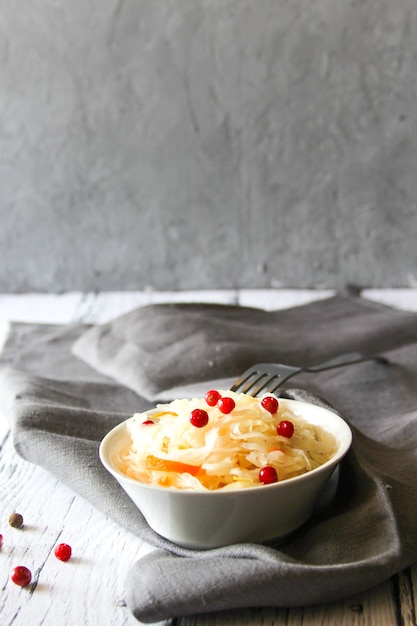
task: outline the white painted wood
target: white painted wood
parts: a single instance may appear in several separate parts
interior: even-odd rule
[[[9,434],[9,426],[6,417],[0,413],[0,459],[1,457],[1,446],[3,445],[4,441]],[[1,529],[1,524],[0,523],[0,527]]]
[[[399,289],[369,289],[363,290],[362,295],[363,297],[374,301],[403,310],[412,311],[417,311],[417,289]]]
[[[2,350],[8,334],[9,328],[9,322],[6,320],[0,320],[0,353]]]
[[[239,290],[239,304],[243,306],[247,306],[259,308],[263,308],[267,310],[275,310],[299,306],[311,302],[323,299],[332,296],[335,292],[332,290],[309,290],[301,289],[297,290],[281,289],[249,289],[249,290]]]
[[[415,619],[416,621],[416,597],[417,587],[414,586],[416,582],[417,567],[415,567],[413,571],[407,570],[399,574],[397,578],[398,582],[398,596],[402,623],[407,624],[412,624]]]
[[[148,549],[139,539],[129,534],[43,470],[24,461],[16,455],[6,419],[0,415],[0,532],[5,539],[0,552],[0,626],[126,626],[138,624],[124,604],[124,579],[131,564]],[[136,307],[157,302],[192,301],[232,303],[269,309],[289,307],[331,295],[330,291],[296,290],[246,290],[238,292],[228,291],[162,292],[129,292],[102,294],[23,295],[19,296],[0,295],[0,350],[6,336],[9,321],[63,323],[78,321],[86,323],[103,323]],[[342,602],[301,609],[248,609],[176,618],[176,626],[319,626],[338,624],[342,626],[397,626],[397,616],[401,616],[403,626],[416,626],[417,566],[368,592]],[[417,310],[417,289],[404,290],[368,290],[363,295],[373,300],[408,310]],[[21,590],[8,580],[10,571],[16,564],[26,564],[34,573],[34,583],[29,587]],[[60,541],[71,543],[74,557],[67,563],[59,562],[52,553],[55,546]],[[13,510],[21,511],[25,519],[24,529],[19,530],[10,528],[6,519]]]
[[[124,580],[129,568],[145,549],[140,540],[122,529],[40,468],[35,467],[19,458],[12,447],[10,436],[1,448],[0,481],[0,527],[3,540],[1,551],[0,587],[3,591],[0,606],[0,624],[53,626],[94,625],[124,626],[132,623],[132,617],[124,602]],[[20,589],[9,580],[9,574],[14,565],[26,565],[33,572],[33,582],[28,588]],[[53,553],[54,547],[61,542],[69,543],[73,550],[72,558],[66,563],[57,560]],[[24,525],[22,529],[14,529],[7,524],[9,514],[16,511],[24,516]]]
[[[6,321],[44,323],[69,323],[75,321],[78,306],[82,295],[76,292],[57,295],[51,294],[25,294],[21,295],[7,294],[0,295],[0,321]]]

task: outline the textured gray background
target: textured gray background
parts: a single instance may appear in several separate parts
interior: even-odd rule
[[[5,292],[78,290],[177,289],[240,287],[335,287],[347,282],[376,287],[415,286],[417,279],[417,7],[415,0],[75,0],[0,0],[1,117],[0,138],[0,290]]]

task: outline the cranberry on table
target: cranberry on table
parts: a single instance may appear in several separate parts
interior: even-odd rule
[[[270,484],[274,483],[278,481],[278,477],[277,472],[275,468],[271,466],[265,466],[259,470],[259,479],[261,483],[266,484]]]
[[[10,577],[13,583],[19,586],[24,587],[30,584],[32,577],[31,571],[27,567],[23,566],[16,566],[12,571]]]
[[[209,418],[208,414],[205,410],[197,408],[192,411],[189,418],[191,424],[197,428],[201,428],[207,425]]]
[[[224,396],[226,397],[220,397],[217,404],[220,411],[224,414],[228,414],[232,412],[232,411],[235,407],[235,401],[230,397]]]
[[[55,557],[62,561],[67,561],[70,559],[72,552],[71,546],[65,543],[60,543],[55,547],[54,551]]]
[[[278,435],[290,438],[293,436],[294,432],[294,425],[291,421],[287,420],[284,420],[279,423],[277,427],[277,431]]]

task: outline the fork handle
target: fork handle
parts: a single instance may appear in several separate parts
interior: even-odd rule
[[[359,353],[347,353],[349,354],[344,354],[322,363],[311,367],[303,368],[303,371],[308,372],[315,372],[342,367],[366,361],[377,360],[382,363],[387,363],[387,359],[381,356],[377,355],[372,355],[366,356]]]

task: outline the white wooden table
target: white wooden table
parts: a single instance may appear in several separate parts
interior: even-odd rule
[[[3,536],[3,545],[0,549],[0,626],[118,626],[138,624],[124,603],[124,579],[129,567],[148,548],[40,468],[23,461],[14,452],[6,419],[0,417],[0,532]],[[156,302],[179,301],[201,301],[242,304],[272,309],[296,305],[330,295],[330,291],[252,290],[169,293],[155,292],[92,294],[73,293],[58,295],[0,295],[0,350],[5,339],[9,321],[49,323],[67,323],[71,322],[102,323],[137,306]],[[281,626],[322,625],[417,626],[417,565],[366,593],[336,603],[310,608],[285,610],[259,609],[226,612],[175,618],[172,626]],[[363,296],[408,310],[417,311],[417,289],[364,291]],[[31,569],[36,585],[21,589],[9,580],[10,571],[16,564],[24,564]],[[68,563],[59,562],[53,554],[55,544],[67,541],[73,548],[73,556]],[[8,525],[8,515],[14,511],[22,512],[25,521],[23,529],[17,530]]]

